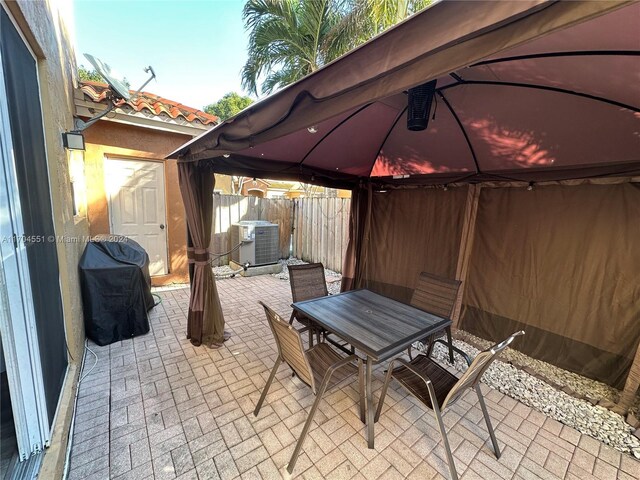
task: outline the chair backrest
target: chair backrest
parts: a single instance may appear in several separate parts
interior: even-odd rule
[[[413,306],[427,312],[445,318],[450,318],[453,312],[461,281],[437,276],[423,271],[419,276],[417,284],[412,296],[410,303]]]
[[[290,282],[292,293],[293,302],[303,301],[328,295],[324,271],[324,267],[322,263],[310,263],[312,264],[294,265],[288,265]]]
[[[260,301],[259,303],[263,306],[269,324],[273,333],[277,346],[280,358],[290,366],[301,380],[310,386],[315,394],[316,390],[313,374],[304,349],[300,333],[268,306]]]
[[[518,331],[509,336],[508,338],[486,350],[479,353],[465,372],[449,392],[443,403],[440,407],[443,410],[446,406],[455,402],[462,394],[466,388],[473,388],[479,383],[483,374],[504,349],[510,345],[517,336],[524,335],[525,331]]]

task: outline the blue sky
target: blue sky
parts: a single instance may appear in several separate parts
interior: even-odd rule
[[[76,51],[78,65],[90,66],[82,54],[90,53],[108,64],[122,76],[126,77],[134,90],[140,87],[149,76],[142,70],[150,64],[158,77],[143,89],[194,108],[200,108],[217,100],[229,91],[241,92],[240,71],[246,60],[247,37],[242,20],[243,0],[74,0]]]

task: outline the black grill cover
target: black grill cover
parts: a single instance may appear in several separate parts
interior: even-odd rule
[[[154,305],[149,272],[149,258],[145,250],[136,242],[125,237],[110,236],[97,236],[88,243],[82,256],[79,265],[86,335],[100,346],[107,345],[128,338],[148,333],[150,329],[147,313]]]

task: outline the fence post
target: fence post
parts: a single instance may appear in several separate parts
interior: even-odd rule
[[[292,198],[291,203],[291,215],[290,238],[290,242],[289,257],[293,256],[294,252],[295,244],[295,230],[297,211],[297,200]]]

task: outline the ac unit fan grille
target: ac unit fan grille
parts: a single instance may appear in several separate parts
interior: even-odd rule
[[[279,243],[278,226],[257,226],[255,229],[255,264],[259,265],[275,263],[279,260]]]

